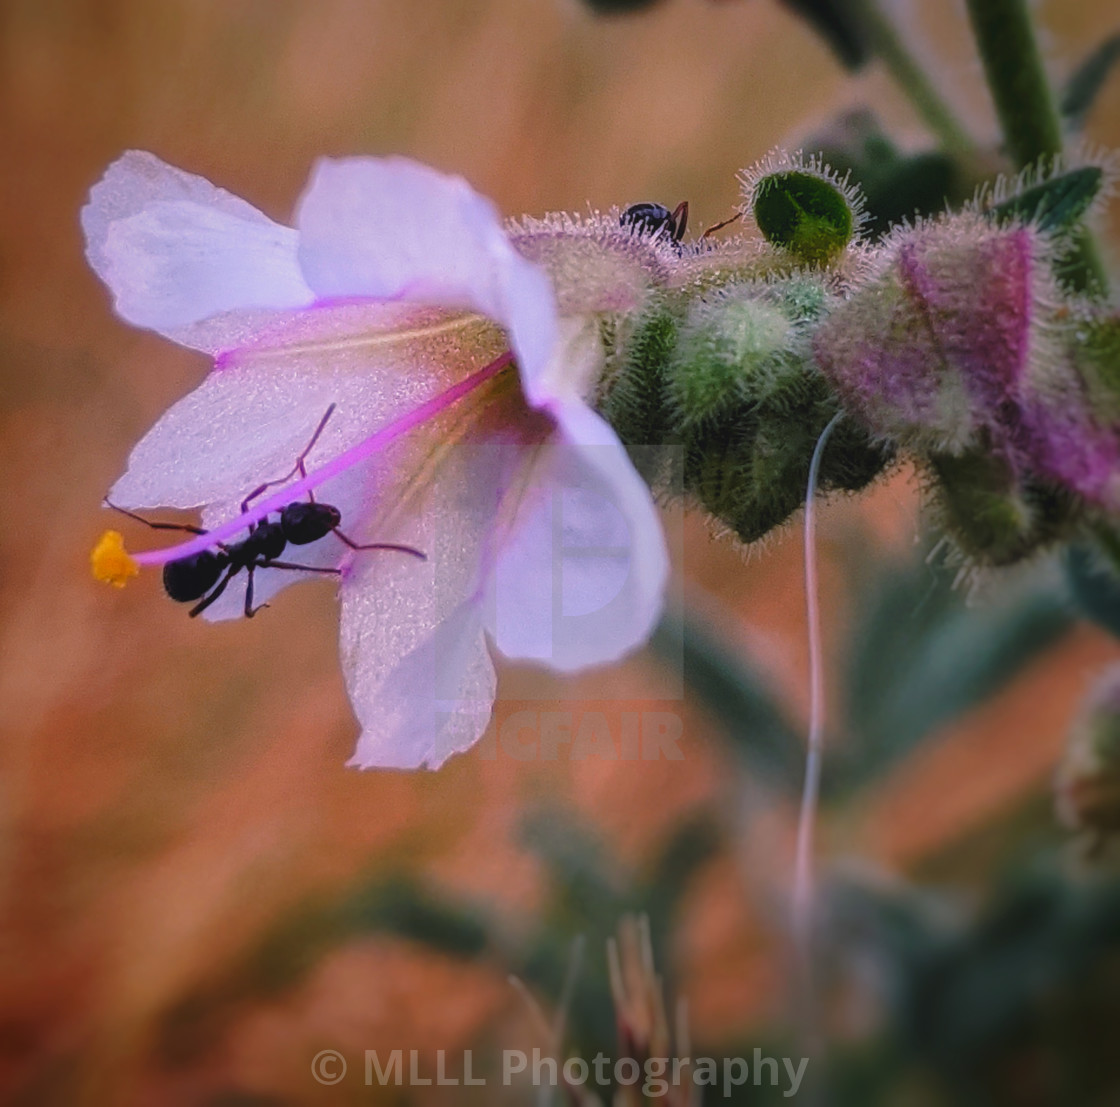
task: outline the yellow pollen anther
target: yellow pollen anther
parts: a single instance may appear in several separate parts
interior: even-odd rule
[[[129,578],[139,573],[139,566],[125,549],[122,536],[118,531],[110,530],[104,533],[90,555],[91,568],[94,578],[122,589]]]

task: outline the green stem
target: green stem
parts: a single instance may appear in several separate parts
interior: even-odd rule
[[[1044,69],[1031,18],[1025,0],[966,0],[972,27],[1009,153],[1018,169],[1033,165],[1043,158],[1051,159],[1062,153],[1063,143],[1060,120]]]
[[[975,152],[975,143],[904,40],[898,29],[883,9],[880,0],[857,0],[857,13],[871,47],[927,126],[939,139],[947,152],[966,157]]]
[[[969,17],[1009,154],[1018,169],[1049,163],[1063,153],[1063,138],[1060,118],[1045,71],[1026,0],[966,0]],[[1100,256],[1089,232],[1083,228],[1078,233],[1065,274],[1067,280],[1075,289],[1103,294],[1107,289],[1107,277]]]

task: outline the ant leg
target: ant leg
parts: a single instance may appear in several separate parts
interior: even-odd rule
[[[386,550],[406,553],[426,561],[426,555],[421,551],[411,546],[392,543],[379,543],[361,544],[357,543],[342,532],[339,528],[335,527],[332,532],[351,549],[357,551]]]
[[[178,531],[201,535],[209,533],[202,528],[186,524],[154,522],[144,518],[138,514],[118,506],[105,498],[103,502],[112,509],[134,520],[142,523],[153,529]]]
[[[216,601],[223,593],[238,569],[231,567],[210,594],[203,599],[190,610],[189,617],[195,618]]]
[[[336,404],[332,402],[325,413],[306,448],[297,459],[295,467],[301,478],[307,477],[305,462],[308,455],[324,429],[326,424],[336,407]],[[309,489],[307,493],[309,502],[314,503],[315,499],[313,490]]]
[[[260,610],[269,606],[267,602],[254,607],[252,602],[253,598],[253,591],[254,571],[257,565],[249,565],[248,571],[244,609],[244,614],[246,618],[251,618]]]
[[[677,244],[681,242],[687,229],[689,210],[688,200],[681,202],[672,213],[670,225],[672,229],[670,236],[672,241]]]
[[[308,455],[314,447],[337,405],[332,402],[322,418],[307,445],[297,459],[291,470],[281,478],[263,483],[247,496],[242,503],[242,513],[246,512],[251,502],[269,488],[275,486],[284,484],[291,480],[297,473],[302,477],[307,476],[305,462]],[[309,502],[314,502],[313,494],[309,492]]]
[[[294,473],[294,471],[275,481],[267,482],[260,485],[243,500],[241,506],[241,513],[243,514],[247,512],[252,501],[258,497],[266,490],[274,484],[282,484],[289,480]]]
[[[280,568],[286,570],[301,571],[337,575],[341,575],[342,570],[337,568],[317,567],[275,560],[267,560],[259,563],[259,567],[264,568]]]

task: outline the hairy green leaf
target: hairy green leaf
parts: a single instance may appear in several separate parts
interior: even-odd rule
[[[1103,172],[1098,166],[1084,166],[1069,171],[1033,186],[991,208],[987,216],[997,222],[1023,221],[1032,223],[1044,231],[1057,231],[1069,228],[1085,215],[1103,184]]]

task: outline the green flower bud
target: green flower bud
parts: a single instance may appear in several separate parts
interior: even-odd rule
[[[1069,535],[1080,511],[1075,498],[1060,488],[1033,478],[1018,478],[1004,458],[986,452],[972,451],[959,455],[932,452],[925,461],[934,480],[934,508],[944,528],[965,559],[972,564],[997,567],[1015,563]]]
[[[803,394],[805,361],[811,356],[805,324],[821,315],[829,296],[821,284],[803,278],[771,284],[750,283],[733,285],[694,303],[681,330],[667,368],[666,384],[670,401],[682,426],[688,427],[714,417],[739,402],[774,403],[791,386]]]
[[[641,316],[630,335],[619,337],[599,408],[629,447],[652,444],[681,447],[669,464],[670,452],[630,450],[639,469],[663,494],[682,490],[743,541],[753,542],[781,523],[804,503],[810,460],[819,435],[840,408],[832,389],[811,360],[811,330],[833,299],[822,280],[805,276],[777,282],[741,282],[677,306],[667,297]],[[840,423],[823,457],[820,489],[860,489],[876,477],[891,458],[891,451],[873,441],[853,419]]]
[[[743,174],[741,180],[746,203],[760,231],[768,241],[791,252],[802,264],[819,267],[831,264],[845,251],[864,218],[861,198],[845,179],[840,179],[818,159],[803,160],[800,156],[772,155]]]
[[[607,344],[612,353],[597,407],[629,451],[637,468],[647,482],[655,486],[666,483],[670,477],[663,453],[640,449],[649,446],[668,446],[680,443],[671,428],[665,393],[666,366],[676,344],[679,321],[672,308],[661,301],[655,301],[649,310],[637,318],[628,334],[615,330]]]
[[[697,427],[685,436],[684,487],[701,505],[745,543],[756,541],[781,524],[804,504],[811,458],[819,436],[840,408],[823,377],[810,367],[804,367],[797,383],[802,395],[794,402],[792,388],[781,405],[740,403],[717,420]],[[819,479],[819,491],[862,489],[883,471],[893,456],[891,449],[871,441],[863,430],[848,419],[837,425],[823,456]]]

